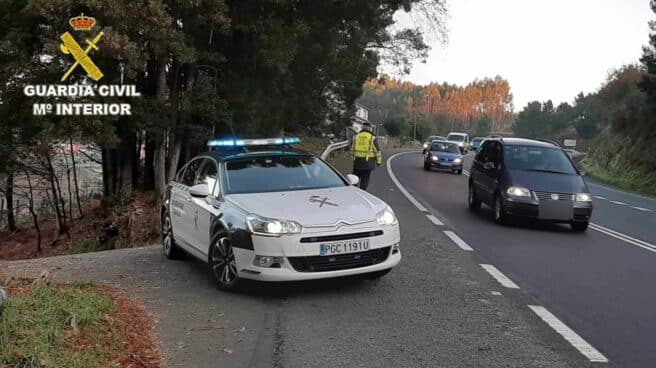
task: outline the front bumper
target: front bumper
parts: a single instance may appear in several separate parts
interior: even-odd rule
[[[508,197],[503,199],[505,214],[514,217],[519,217],[550,222],[582,222],[589,221],[592,213],[592,203],[581,203],[573,201],[567,202],[571,204],[571,215],[568,219],[543,217],[540,213],[540,201],[532,198],[530,199],[519,199]]]
[[[278,237],[252,236],[253,250],[234,248],[239,276],[243,278],[264,281],[293,281],[340,277],[361,274],[389,269],[397,265],[401,259],[401,253],[399,248],[400,238],[399,224],[388,226],[376,226],[340,228],[336,230],[313,232],[306,232],[299,234]],[[308,238],[344,236],[357,233],[372,233],[377,231],[383,231],[381,235],[366,237],[369,241],[369,248],[367,252],[350,253],[334,256],[320,256],[320,244],[331,241],[309,241]],[[277,257],[282,260],[276,267],[265,267],[255,266],[254,261],[256,256],[264,256]],[[339,269],[332,267],[327,267],[331,270],[314,270],[324,268],[332,263],[349,268]]]
[[[458,164],[454,164],[453,162],[449,162],[439,161],[428,160],[427,162],[431,165],[430,166],[435,168],[449,170],[462,170],[463,166],[462,162]]]

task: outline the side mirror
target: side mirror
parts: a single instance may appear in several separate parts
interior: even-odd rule
[[[359,177],[355,175],[351,174],[347,174],[347,178],[350,184],[354,186],[358,185],[360,181]]]
[[[204,198],[208,196],[209,194],[208,188],[207,184],[199,184],[190,188],[190,194],[192,197],[199,198]]]
[[[495,167],[494,163],[489,161],[484,163],[483,168],[487,170],[494,169]]]

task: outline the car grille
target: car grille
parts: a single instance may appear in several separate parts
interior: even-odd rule
[[[391,247],[385,247],[362,252],[339,255],[323,256],[288,257],[289,262],[296,271],[303,272],[318,272],[342,270],[364,267],[374,265],[385,261],[389,255]]]
[[[566,193],[562,193],[542,192],[536,191],[535,194],[539,201],[552,201],[556,200],[561,201],[573,201],[574,199],[574,195],[572,194]],[[559,199],[556,199],[552,198],[552,195],[557,195]]]
[[[355,233],[332,235],[327,236],[305,237],[300,239],[300,243],[324,242],[331,241],[348,240],[352,239],[365,238],[373,237],[383,235],[383,230],[378,230],[376,231],[372,231]]]

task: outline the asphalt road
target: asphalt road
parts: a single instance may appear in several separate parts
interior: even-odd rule
[[[656,295],[653,283],[656,278],[656,246],[656,200],[591,183],[590,188],[594,198],[593,226],[584,234],[569,232],[569,226],[516,223],[511,226],[500,226],[493,223],[491,210],[484,205],[479,213],[471,213],[466,206],[468,176],[435,171],[427,172],[422,169],[422,156],[420,152],[400,155],[393,160],[391,168],[403,186],[450,228],[458,234],[487,262],[493,265],[518,285],[521,291],[545,307],[619,367],[656,367]],[[465,158],[465,168],[471,167],[472,154]]]
[[[483,269],[481,253],[463,250],[443,230],[448,229],[456,231],[479,250],[503,247],[510,251],[502,259],[524,259],[539,264],[535,278],[549,280],[557,277],[548,264],[519,244],[507,241],[505,234],[524,233],[564,252],[571,251],[572,245],[549,241],[573,236],[563,231],[495,228],[486,218],[463,212],[462,177],[422,172],[415,154],[398,157],[395,166],[404,181],[441,212],[455,228],[439,225],[436,218],[429,218],[402,195],[384,167],[374,172],[370,190],[393,207],[400,221],[403,259],[400,265],[384,278],[374,281],[352,278],[296,283],[251,283],[239,294],[218,291],[208,277],[204,264],[189,258],[179,261],[166,260],[158,247],[122,250],[37,260],[0,263],[0,271],[22,276],[37,274],[44,268],[50,269],[54,277],[65,280],[90,279],[122,285],[145,302],[159,317],[158,334],[170,367],[542,367],[609,367],[606,363],[592,363],[527,307],[540,303],[532,295],[503,287]],[[523,288],[529,282],[516,277]],[[601,276],[588,275],[586,281]],[[572,289],[571,294],[578,295],[580,291]],[[506,269],[503,261],[496,265]],[[511,256],[513,248],[519,255]],[[485,232],[494,235],[486,239]]]

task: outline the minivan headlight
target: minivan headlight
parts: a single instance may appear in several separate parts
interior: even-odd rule
[[[397,223],[397,221],[396,217],[394,213],[390,207],[387,207],[376,215],[376,221],[381,225],[392,225]]]
[[[294,221],[269,218],[261,217],[250,213],[246,218],[247,225],[250,231],[254,234],[268,236],[279,236],[285,234],[293,234],[300,233],[303,227],[298,223]]]
[[[577,193],[576,196],[576,201],[579,202],[591,202],[592,200],[592,198],[590,194],[588,193]]]
[[[424,143],[423,146],[423,148],[427,148],[428,146],[428,144]]]
[[[462,161],[462,159],[460,158],[456,158],[455,160],[454,158],[454,163],[457,164],[461,163]]]
[[[507,189],[507,194],[512,197],[520,198],[524,198],[531,197],[531,195],[530,190],[524,187],[516,186],[512,186]]]

